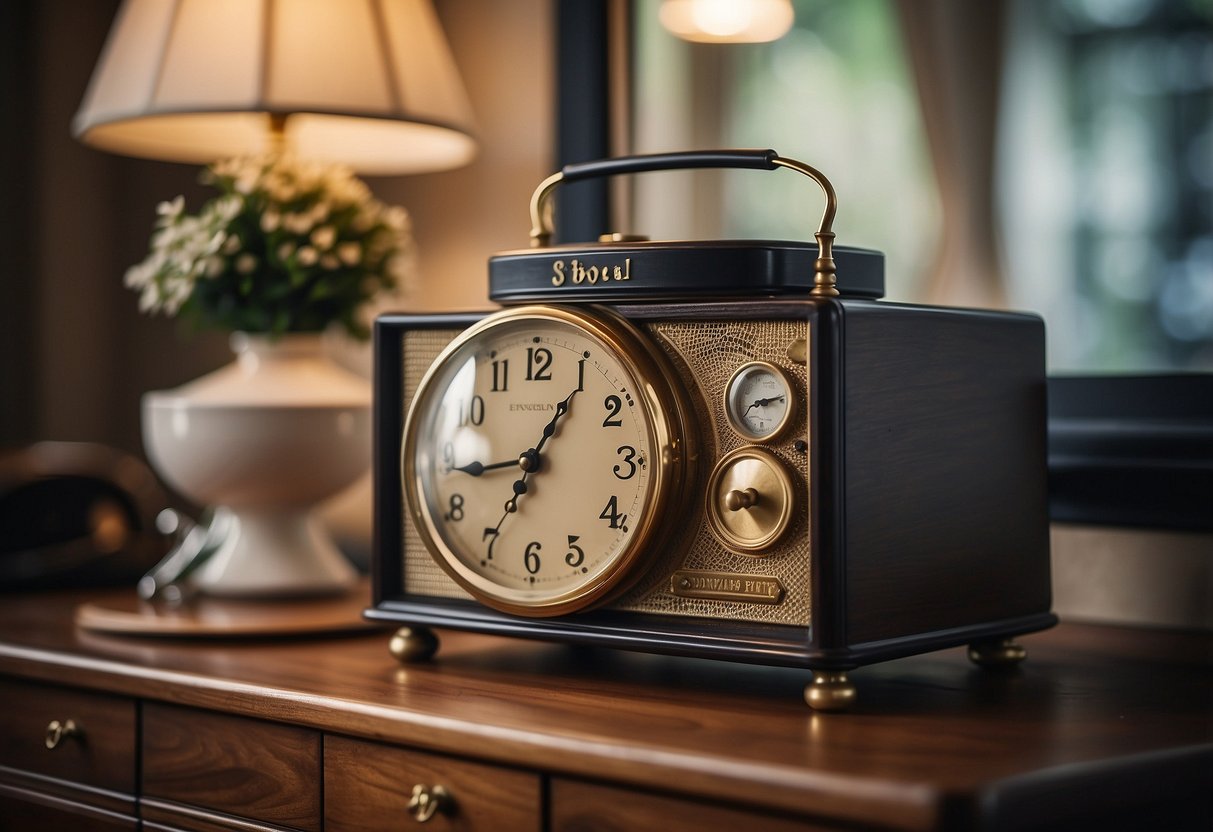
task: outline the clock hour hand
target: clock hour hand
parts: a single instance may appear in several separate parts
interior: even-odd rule
[[[567,413],[572,394],[567,398],[556,405],[556,413],[543,430],[543,435],[538,445],[525,451],[516,458],[486,465],[478,461],[473,461],[462,466],[452,466],[450,470],[462,472],[474,477],[478,477],[488,471],[510,467],[518,467],[524,471],[534,471],[537,466],[539,451],[554,432],[556,424],[560,417]]]
[[[462,472],[474,477],[480,477],[484,472],[518,465],[519,461],[516,459],[486,465],[477,461],[471,462],[463,466],[453,466],[450,470]]]

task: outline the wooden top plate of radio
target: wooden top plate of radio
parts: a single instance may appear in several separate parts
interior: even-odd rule
[[[744,240],[736,241],[615,242],[548,247],[501,253],[489,260],[489,298],[500,303],[543,301],[565,302],[678,299],[683,301],[746,296],[806,296],[813,287],[818,246],[806,242]],[[837,289],[841,297],[876,299],[884,296],[884,254],[875,250],[838,246],[832,248],[837,270]]]

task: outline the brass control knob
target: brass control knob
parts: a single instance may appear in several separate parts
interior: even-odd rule
[[[717,464],[710,477],[707,492],[707,515],[711,528],[725,547],[740,554],[759,556],[766,554],[788,529],[791,523],[795,501],[793,482],[782,463],[771,453],[759,448],[742,448],[727,455]]]
[[[737,490],[729,491],[725,496],[725,506],[730,511],[737,511],[751,508],[757,504],[759,495],[755,488],[751,487],[741,491]]]
[[[417,822],[426,823],[438,812],[447,810],[451,805],[453,801],[449,791],[441,785],[428,786],[423,784],[415,784],[407,808]]]
[[[44,738],[46,748],[53,750],[57,748],[63,740],[75,736],[79,736],[83,733],[77,723],[72,718],[61,721],[56,719],[51,721],[47,726]]]

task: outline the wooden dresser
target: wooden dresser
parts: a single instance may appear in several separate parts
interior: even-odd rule
[[[807,673],[446,633],[436,661],[403,669],[388,653],[386,631],[330,638],[192,640],[100,635],[73,627],[73,610],[101,593],[0,596],[0,830],[200,830],[572,830],[1079,829],[1213,829],[1213,636],[1069,625],[1023,639],[1030,657],[1021,669],[1002,675],[976,670],[957,649],[857,670],[859,703],[849,714],[815,715],[800,700]],[[423,826],[414,815],[435,809]]]

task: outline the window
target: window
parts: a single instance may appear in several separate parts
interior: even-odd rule
[[[1013,301],[1042,312],[1049,326],[1051,364],[1063,370],[1141,371],[1213,369],[1213,4],[1171,0],[1021,0],[1012,6],[1002,129],[1001,194],[1008,264]]]
[[[1039,312],[1048,322],[1050,371],[1149,371],[1213,369],[1213,5],[1205,0],[1010,0],[998,25],[1003,51],[1000,77],[989,81],[998,94],[996,148],[995,230],[1006,306]],[[636,0],[634,8],[633,149],[640,152],[724,146],[770,147],[820,168],[834,183],[839,195],[838,244],[880,248],[887,257],[887,296],[894,300],[964,302],[964,298],[926,294],[947,218],[930,153],[901,14],[891,0],[796,0],[796,25],[784,39],[765,45],[686,44],[663,30],[657,20],[658,0]],[[820,213],[820,194],[797,177],[741,171],[641,176],[634,185],[634,227],[657,238],[745,237],[810,240]],[[954,14],[965,0],[931,0],[939,14]],[[923,12],[926,2],[904,5],[906,15]]]
[[[838,245],[874,248],[886,253],[887,296],[904,300],[914,298],[916,286],[933,253],[940,218],[912,79],[906,66],[895,14],[886,2],[797,2],[795,27],[784,38],[769,44],[737,45],[688,44],[673,37],[657,23],[658,0],[642,0],[635,9],[636,63],[634,90],[635,152],[717,147],[768,147],[817,167],[832,181],[840,199],[834,228]],[[809,180],[783,172],[727,171],[691,175],[663,174],[637,179],[635,226],[655,238],[697,238],[724,237],[811,240],[823,208],[821,193]]]

